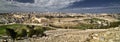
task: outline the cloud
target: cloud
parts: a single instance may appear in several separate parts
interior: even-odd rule
[[[78,8],[71,8],[70,10],[70,8],[62,10],[60,11],[64,12],[68,12],[79,13],[119,13],[120,11],[120,6],[110,6],[106,7],[90,7]]]
[[[0,11],[7,11],[11,12],[18,11],[56,11],[65,7],[67,7],[73,3],[77,1],[84,1],[82,0],[34,0],[34,3],[24,3],[16,1],[12,1],[0,0]]]
[[[68,6],[72,3],[78,1],[83,1],[81,0],[34,0],[34,3],[21,3],[16,1],[12,2],[12,6],[13,5],[21,7],[36,7],[49,9],[58,9],[63,8]]]
[[[13,2],[10,1],[0,0],[0,12],[20,12],[18,11],[23,12],[34,12],[32,11],[40,12],[44,12],[48,11],[53,12],[102,12],[100,11],[105,12],[110,11],[108,12],[118,11],[118,9],[114,9],[119,7],[115,5],[112,6],[104,7],[103,6],[101,7],[95,7],[97,6],[93,7],[95,6],[91,7],[77,7],[67,8],[65,7],[69,7],[75,4],[72,3],[80,2],[78,3],[82,2],[82,3],[88,0],[34,0],[34,3],[27,3],[29,2],[24,3],[16,1],[11,1]]]

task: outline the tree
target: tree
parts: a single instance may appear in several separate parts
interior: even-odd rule
[[[28,33],[28,37],[32,37],[35,33],[35,30],[30,30]]]
[[[31,30],[33,30],[35,26],[33,24],[32,26],[28,25],[27,24],[27,28]]]
[[[7,28],[6,29],[6,34],[12,38],[13,40],[13,41],[17,38],[17,34],[13,29]]]
[[[28,29],[29,29],[28,36],[28,37],[32,37],[33,36],[35,32],[34,27],[36,26],[32,25],[32,26],[27,25]]]
[[[27,35],[27,31],[24,29],[23,28],[19,36],[22,37],[26,37]]]
[[[40,30],[41,38],[43,36],[47,36],[44,32],[47,30],[46,27],[44,27]]]
[[[37,36],[41,35],[42,38],[42,36],[46,36],[46,34],[44,32],[47,30],[44,26],[43,28],[35,29],[35,35]]]
[[[41,29],[35,29],[35,35],[38,36],[40,35],[41,31]]]
[[[35,26],[33,25],[31,26],[27,25],[28,29],[29,27],[28,37],[32,37],[34,35],[39,36],[40,34],[42,38],[42,36],[46,36],[47,35],[43,32],[47,30],[46,27],[41,28],[43,29],[38,28],[40,29],[34,29]]]
[[[42,30],[45,31],[47,30],[47,27],[43,27]]]

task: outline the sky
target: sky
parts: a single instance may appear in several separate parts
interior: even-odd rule
[[[0,12],[66,12],[81,13],[120,13],[120,0],[0,0]]]

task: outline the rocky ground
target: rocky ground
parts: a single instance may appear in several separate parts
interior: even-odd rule
[[[45,32],[48,36],[45,37],[31,38],[23,40],[19,40],[15,42],[120,42],[120,27],[114,27],[116,28],[104,29],[89,29],[85,30],[73,29],[64,29],[50,30]]]
[[[84,42],[88,39],[86,38],[89,38],[89,36],[91,33],[95,33],[102,32],[106,31],[106,29],[102,29],[96,30],[97,29],[89,30],[90,29],[86,30],[81,30],[73,29],[75,30],[71,29],[66,29],[68,30],[64,29],[60,29],[58,30],[54,30],[48,31],[45,33],[49,36],[45,37],[44,37],[34,40],[34,42]]]
[[[78,30],[74,29],[76,30],[70,29],[66,29],[68,30],[61,29],[57,30],[47,31],[46,34],[50,36],[40,38],[33,41],[36,42],[120,42],[120,27],[115,27],[117,28],[103,29],[94,29],[90,30],[92,29],[82,30]]]
[[[118,27],[114,28],[112,28],[107,31],[98,33],[94,33],[89,36],[90,38],[89,37],[88,42],[120,42],[120,28]]]

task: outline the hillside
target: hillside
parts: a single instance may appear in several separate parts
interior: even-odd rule
[[[3,42],[1,41],[5,39],[4,38],[8,39],[8,41],[12,41],[11,37],[8,37],[11,35],[9,34],[13,35],[12,33],[15,32],[16,33],[15,40],[16,38],[16,42],[113,42],[111,41],[115,42],[119,42],[120,38],[119,39],[120,35],[119,36],[120,28],[120,15],[118,14],[110,14],[104,13],[96,14],[88,13],[90,14],[85,13],[87,14],[79,13],[0,13],[0,42]],[[6,29],[10,29],[14,31],[12,32],[8,32],[6,31],[10,31]]]
[[[114,27],[116,28],[104,29],[89,29],[85,30],[71,29],[66,29],[52,30],[44,32],[48,35],[48,36],[40,38],[30,38],[30,42],[119,42],[120,38],[119,39],[120,35],[119,31],[120,33],[120,27]],[[17,40],[20,41],[26,41],[27,40],[28,42],[27,38],[26,40]]]

